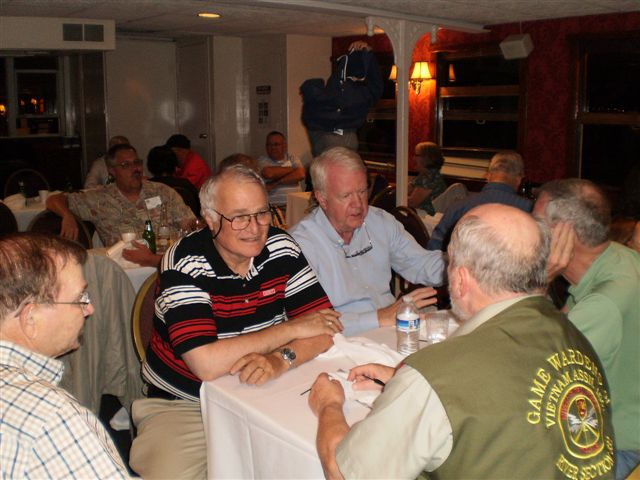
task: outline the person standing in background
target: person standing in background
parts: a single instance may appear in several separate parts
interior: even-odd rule
[[[188,180],[199,190],[202,185],[212,174],[209,167],[199,154],[191,149],[191,142],[185,135],[179,134],[174,134],[166,141],[166,146],[172,149],[178,158],[178,167],[175,176],[179,178],[184,178]]]
[[[113,181],[113,177],[109,173],[106,161],[106,153],[95,160],[92,164],[85,180],[84,187],[86,189],[101,187]],[[127,137],[119,135],[111,137],[108,144],[108,149],[111,149],[113,146],[121,144],[131,144]]]
[[[340,146],[348,148],[354,151],[358,150],[358,139],[356,131],[363,125],[370,107],[381,98],[383,90],[383,79],[375,56],[366,42],[356,41],[349,46],[348,53],[339,57],[337,66],[326,83],[320,78],[308,79],[301,85],[300,90],[303,97],[303,106],[302,119],[307,129],[312,148],[312,153],[315,158],[329,148]]]

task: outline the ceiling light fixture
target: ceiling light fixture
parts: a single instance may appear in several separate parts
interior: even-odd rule
[[[197,14],[198,17],[205,18],[220,18],[221,16],[220,14],[209,12],[201,12]]]

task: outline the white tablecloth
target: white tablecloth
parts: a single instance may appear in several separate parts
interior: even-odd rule
[[[41,202],[38,197],[27,199],[27,204],[25,207],[24,197],[20,194],[15,194],[9,196],[2,201],[10,208],[16,218],[19,231],[25,231],[33,219],[40,213],[46,209],[45,205]]]
[[[207,445],[208,467],[208,478],[324,478],[315,444],[317,420],[307,405],[308,394],[299,395],[311,386],[320,372],[335,372],[339,369],[347,370],[356,365],[346,356],[325,354],[290,371],[281,377],[260,387],[242,385],[236,376],[224,376],[212,382],[204,382],[200,392]],[[395,328],[387,327],[367,332],[362,336],[387,345],[395,351],[396,343]],[[346,401],[345,414],[350,425],[366,416],[370,409],[354,401]]]
[[[287,194],[286,222],[288,230],[302,219],[305,215],[305,210],[307,209],[311,193],[312,192],[296,192]]]

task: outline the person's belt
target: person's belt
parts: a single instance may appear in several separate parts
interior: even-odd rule
[[[168,400],[182,400],[182,398],[169,393],[163,390],[152,384],[149,384],[147,391],[147,398],[158,398]]]

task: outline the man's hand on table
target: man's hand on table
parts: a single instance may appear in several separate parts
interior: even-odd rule
[[[412,297],[414,303],[419,310],[430,305],[436,304],[437,300],[437,293],[435,289],[431,287],[422,287],[412,291],[411,293],[406,294]],[[396,312],[402,301],[402,296],[395,301],[395,302],[388,306],[378,310],[378,320],[379,326],[394,326],[396,321]]]
[[[308,402],[311,409],[316,416],[319,416],[325,408],[333,406],[342,410],[342,406],[345,401],[345,394],[342,386],[339,381],[330,379],[327,373],[321,373],[317,378],[312,386]]]
[[[547,282],[551,282],[556,277],[562,274],[567,267],[573,257],[576,237],[574,226],[568,223],[561,222],[552,227],[551,244],[550,253],[547,265]]]
[[[380,390],[381,386],[375,383],[372,379],[377,379],[386,384],[391,379],[395,373],[395,368],[375,363],[369,363],[352,368],[349,373],[347,380],[353,382],[352,387],[355,390]]]
[[[290,368],[288,364],[277,351],[266,355],[255,353],[251,353],[242,357],[231,367],[230,372],[231,375],[239,374],[239,379],[241,383],[245,383],[251,385],[262,385],[268,381],[280,376]]]
[[[146,266],[157,267],[159,264],[162,257],[151,252],[151,250],[145,245],[134,240],[131,243],[133,249],[125,249],[121,252],[124,259],[142,266]]]
[[[298,339],[307,338],[323,335],[334,335],[343,331],[344,328],[340,320],[340,313],[332,309],[323,309],[302,315],[285,323],[296,330],[294,337]]]

